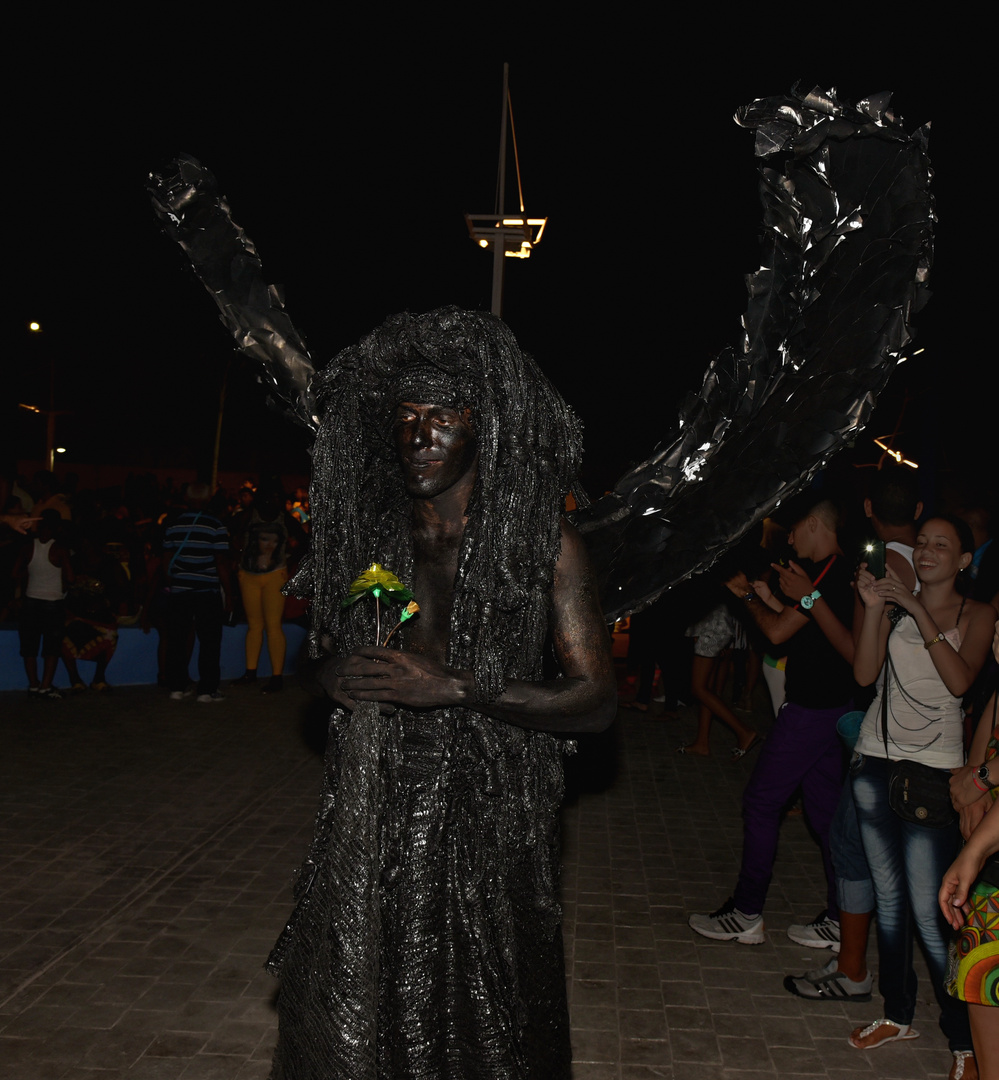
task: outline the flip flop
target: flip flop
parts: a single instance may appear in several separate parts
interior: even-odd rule
[[[745,748],[736,747],[731,750],[732,757],[738,759],[743,757],[761,745],[764,740],[763,736],[755,734],[750,744]]]
[[[869,1050],[896,1041],[908,1040],[918,1038],[919,1034],[908,1025],[902,1025],[884,1018],[880,1018],[854,1033],[848,1038],[848,1043],[852,1048],[860,1050]],[[854,1042],[854,1035],[862,1039],[872,1034],[884,1025],[889,1025],[898,1029],[896,1034],[887,1036],[867,1046],[861,1046]]]

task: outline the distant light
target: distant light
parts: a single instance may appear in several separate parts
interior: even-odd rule
[[[478,241],[480,248],[488,248],[489,243],[486,239],[482,239]]]
[[[55,447],[55,452],[60,454],[67,453],[66,448],[62,447]]]
[[[37,322],[33,321],[29,323],[29,330],[33,332],[41,332],[41,325]]]
[[[898,464],[905,465],[911,468],[915,469],[919,468],[918,464],[914,461],[904,457],[901,452],[892,449],[883,441],[886,437],[877,437],[873,440],[877,446],[881,449]]]

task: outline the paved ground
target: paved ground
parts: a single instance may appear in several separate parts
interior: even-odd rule
[[[0,696],[0,1075],[11,1080],[265,1080],[275,1035],[274,984],[261,965],[290,908],[290,878],[307,845],[318,784],[324,718],[296,688],[277,700],[233,689],[222,704],[173,703],[153,688],[128,688],[108,696],[39,703],[12,692]],[[623,712],[614,732],[588,741],[574,762],[565,816],[564,903],[576,1080],[874,1078],[946,1077],[951,1060],[937,1027],[924,967],[916,1023],[922,1039],[863,1054],[846,1046],[849,1027],[880,1015],[879,1002],[851,1007],[803,1002],[782,990],[782,975],[812,967],[826,955],[792,945],[783,933],[789,923],[814,918],[823,897],[820,861],[800,818],[786,821],[768,910],[767,944],[751,947],[705,941],[687,929],[686,915],[716,907],[732,889],[740,841],[739,796],[752,762],[730,760],[728,732],[717,727],[713,759],[688,759],[672,751],[695,727],[690,712],[669,723]]]

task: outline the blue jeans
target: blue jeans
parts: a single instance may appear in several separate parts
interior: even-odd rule
[[[889,806],[888,792],[892,761],[855,754],[851,766],[854,798],[864,847],[876,892],[879,959],[879,990],[885,1000],[884,1016],[896,1024],[910,1024],[915,1012],[917,980],[912,964],[914,928],[918,931],[925,950],[934,992],[941,1009],[940,1025],[952,1050],[972,1050],[972,1045],[966,1005],[948,995],[944,986],[950,932],[937,904],[940,881],[961,847],[957,823],[941,829],[902,821]]]
[[[829,841],[832,863],[835,871],[838,906],[840,910],[857,914],[873,912],[876,905],[874,889],[862,843],[853,793],[852,781],[849,775],[844,784],[838,805],[830,828]]]

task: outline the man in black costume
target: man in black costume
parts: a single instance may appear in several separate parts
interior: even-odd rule
[[[335,702],[317,835],[299,886],[297,908],[270,961],[281,976],[279,1041],[272,1076],[281,1080],[342,1077],[352,1080],[569,1080],[570,1059],[559,909],[557,815],[562,794],[562,733],[603,729],[615,713],[615,685],[608,640],[582,540],[560,515],[578,467],[581,433],[572,413],[500,320],[449,307],[423,316],[398,315],[334,361],[317,381],[322,420],[313,466],[313,549],[295,585],[313,599],[313,646],[330,654],[319,679]],[[375,643],[373,607],[340,605],[352,580],[375,560],[410,583],[421,611],[384,645]],[[553,649],[558,671],[543,671],[545,656]]]

